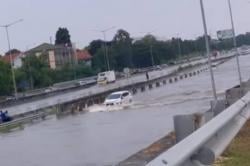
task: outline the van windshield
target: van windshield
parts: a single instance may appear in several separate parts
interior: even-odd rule
[[[100,73],[99,76],[103,76],[101,77],[105,76],[105,73]]]
[[[112,99],[110,100],[115,99],[119,99],[121,96],[121,94],[112,94],[108,96],[107,99]]]

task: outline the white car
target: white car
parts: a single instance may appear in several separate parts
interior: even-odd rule
[[[115,92],[106,97],[105,102],[104,100],[104,105],[109,106],[126,106],[132,104],[133,99],[132,94],[128,91],[118,91],[120,92]]]
[[[77,83],[81,86],[86,85],[86,81],[80,81]]]

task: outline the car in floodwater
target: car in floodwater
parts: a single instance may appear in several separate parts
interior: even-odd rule
[[[107,106],[126,106],[130,105],[133,101],[133,99],[132,94],[128,91],[119,91],[117,92],[111,93],[111,94],[107,96],[104,102],[104,105]]]

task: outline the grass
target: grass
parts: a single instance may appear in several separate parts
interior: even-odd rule
[[[222,160],[219,160],[217,166],[250,166],[250,121],[248,121],[244,127],[240,132],[233,142],[231,144],[227,150],[224,154],[222,158]]]

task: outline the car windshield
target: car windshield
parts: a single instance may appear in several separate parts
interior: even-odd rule
[[[108,96],[107,99],[119,99],[121,96],[121,94],[112,94]]]

